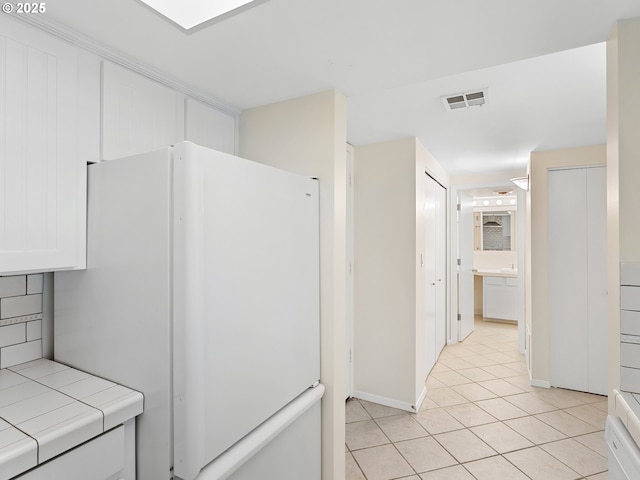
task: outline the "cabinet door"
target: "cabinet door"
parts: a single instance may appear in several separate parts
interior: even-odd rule
[[[103,62],[102,71],[103,81],[102,101],[103,105],[102,118],[102,159],[107,160],[139,154],[159,149],[173,144],[182,139],[182,132],[178,133],[178,96],[176,92],[143,76],[108,62]]]
[[[235,154],[235,117],[215,109],[200,102],[190,99],[185,99],[185,140],[220,151],[231,154]]]
[[[86,162],[97,159],[98,145],[95,134],[84,134],[98,127],[99,98],[90,96],[99,92],[99,73],[97,60],[79,55],[78,50],[41,32],[4,17],[0,19],[0,75],[3,79],[0,97],[0,181],[2,188],[0,200],[0,274],[80,268],[85,266]]]

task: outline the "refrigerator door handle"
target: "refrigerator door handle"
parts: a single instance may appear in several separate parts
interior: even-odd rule
[[[197,480],[225,480],[285,429],[321,399],[325,390],[324,385],[319,384],[314,388],[310,388],[287,405],[203,468],[197,476]]]

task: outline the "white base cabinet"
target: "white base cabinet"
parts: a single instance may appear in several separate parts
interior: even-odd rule
[[[26,473],[14,478],[14,480],[49,480],[54,479],[77,480],[135,480],[135,418],[87,442],[82,445],[51,460]]]
[[[510,277],[486,276],[483,279],[483,317],[496,319],[517,321],[518,317],[518,279]]]

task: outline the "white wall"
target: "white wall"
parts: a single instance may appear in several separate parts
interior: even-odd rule
[[[638,135],[638,125],[640,121],[640,65],[640,18],[619,21],[611,33],[607,45],[607,202],[608,260],[609,386],[610,390],[620,388],[620,353],[619,338],[620,334],[619,265],[621,261],[640,261],[640,223],[637,218],[640,207],[640,197],[638,187],[640,180],[640,135]],[[613,396],[610,395],[609,411],[613,411]]]
[[[409,138],[398,141],[356,147],[354,170],[355,186],[354,190],[355,286],[354,311],[354,392],[355,396],[374,395],[387,404],[394,401],[413,406],[416,399],[414,386],[415,376],[416,294],[415,273],[416,224],[415,219],[416,188],[415,183],[415,139]]]
[[[590,146],[531,153],[529,165],[530,175],[530,187],[527,197],[527,226],[525,254],[526,275],[525,282],[527,290],[526,315],[528,332],[531,332],[531,361],[530,370],[533,385],[548,386],[550,381],[550,368],[548,284],[548,210],[547,176],[548,170],[554,168],[606,165],[606,145]]]
[[[354,395],[388,405],[409,410],[416,406],[424,393],[425,369],[425,272],[420,260],[425,248],[425,226],[426,170],[448,189],[450,177],[415,137],[400,140],[356,147],[355,164],[355,308],[354,335]]]
[[[346,237],[345,223],[346,207],[346,99],[334,90],[243,111],[240,117],[240,156],[300,174],[318,178],[320,186],[321,355],[321,381],[327,389],[322,402],[322,480],[339,480],[344,478],[345,408],[344,379],[346,263],[345,259]]]

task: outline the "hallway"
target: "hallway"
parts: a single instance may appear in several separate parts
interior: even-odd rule
[[[477,318],[474,332],[463,342],[445,347],[427,381],[427,396],[419,413],[414,414],[356,399],[349,399],[346,408],[346,480],[528,480],[607,480],[607,463],[603,432],[607,411],[607,397],[566,390],[530,387],[523,355],[517,352],[517,329],[515,325],[482,321]]]

